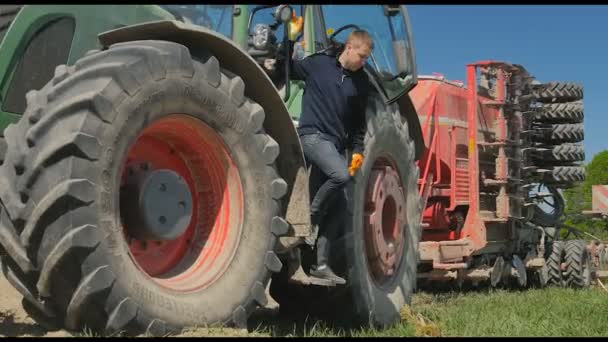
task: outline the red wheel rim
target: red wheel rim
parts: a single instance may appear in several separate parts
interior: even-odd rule
[[[404,246],[404,230],[406,223],[406,207],[403,189],[397,169],[391,159],[382,156],[375,161],[368,183],[365,208],[364,221],[366,256],[370,273],[374,281],[380,286],[390,281],[396,273],[402,259]]]
[[[198,119],[186,115],[174,114],[154,122],[143,131],[131,147],[122,169],[121,185],[125,183],[128,173],[133,172],[133,168],[149,168],[153,170],[167,169],[176,172],[186,181],[192,195],[192,215],[191,220],[185,232],[174,240],[164,241],[138,240],[129,235],[129,227],[123,223],[123,235],[128,245],[132,259],[141,272],[162,286],[176,291],[185,292],[199,290],[208,286],[223,274],[235,253],[240,238],[243,219],[243,195],[240,176],[231,155],[222,138],[210,127]]]

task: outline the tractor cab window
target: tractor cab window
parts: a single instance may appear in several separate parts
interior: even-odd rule
[[[368,65],[372,68],[388,99],[397,97],[409,88],[406,86],[405,75],[412,75],[414,71],[410,40],[404,14],[399,6],[371,5],[356,6],[338,5],[322,5],[321,8],[326,35],[339,43],[345,43],[348,36],[354,29],[358,28],[368,31],[374,41],[374,49],[368,61]]]
[[[273,59],[277,60],[277,65],[282,65],[285,60],[285,52],[283,44],[285,25],[275,17],[278,6],[270,5],[260,5],[258,6],[251,6],[248,27],[248,43],[247,50],[250,56],[261,65],[268,59]],[[284,87],[284,77],[282,67],[268,75],[278,88]],[[291,7],[295,13],[296,17],[303,16],[305,5],[295,5]],[[296,47],[301,44],[303,33],[300,33],[296,40]]]
[[[313,10],[314,12],[314,36],[315,52],[323,50],[328,44],[328,36],[323,28],[325,27],[324,20],[323,22],[323,17],[318,6],[315,6]]]
[[[18,61],[5,97],[2,106],[3,111],[18,114],[23,114],[25,110],[26,104],[25,95],[30,90],[39,90],[53,77],[56,66],[67,63],[70,50],[75,29],[75,20],[69,16],[51,21],[43,26],[35,32],[25,47],[23,53]]]
[[[278,23],[274,16],[277,6],[252,6],[251,11],[251,22],[249,26],[249,34],[252,35],[255,33],[255,28],[257,24],[265,24],[270,26],[273,30],[274,35],[278,43],[282,42],[283,37],[284,33],[284,25]],[[292,7],[295,12],[296,16],[301,16],[304,10],[304,5],[293,5]]]
[[[275,17],[275,12],[278,6],[266,5],[252,6],[248,26],[249,32],[248,51],[250,55],[260,63],[265,59],[270,58],[275,59],[285,57],[280,55],[283,51],[284,28],[284,24],[280,23]],[[294,5],[292,8],[297,16],[301,16],[304,10],[304,5]],[[302,34],[297,39],[299,42],[302,38]]]
[[[229,38],[232,38],[232,29],[233,5],[161,5],[161,7],[168,11],[176,17],[176,19],[187,23],[201,26],[220,33]]]

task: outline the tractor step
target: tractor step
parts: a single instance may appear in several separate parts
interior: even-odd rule
[[[335,281],[327,279],[318,278],[313,276],[311,276],[304,274],[304,275],[297,278],[293,277],[289,279],[289,283],[293,284],[309,286],[309,285],[313,285],[329,287],[334,287],[337,285]]]
[[[330,287],[334,287],[337,285],[335,281],[326,279],[318,278],[313,276],[309,276],[310,284],[314,285]]]
[[[337,284],[332,280],[319,278],[317,277],[311,276],[305,273],[301,265],[299,265],[295,271],[289,279],[288,282],[292,284],[303,285],[307,286],[309,285],[313,285],[329,287],[335,287]]]

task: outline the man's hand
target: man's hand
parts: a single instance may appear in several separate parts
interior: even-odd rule
[[[276,59],[265,59],[264,62],[264,68],[269,71],[275,71],[276,67]]]
[[[352,159],[351,164],[349,168],[349,175],[354,176],[356,172],[360,169],[363,163],[364,159],[363,155],[359,153],[355,153],[352,155]]]

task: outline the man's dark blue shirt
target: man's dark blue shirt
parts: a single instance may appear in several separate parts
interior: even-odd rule
[[[310,134],[320,132],[332,140],[339,147],[351,147],[355,153],[361,153],[363,149],[363,142],[365,130],[365,110],[367,97],[369,90],[369,83],[367,75],[362,69],[352,72],[343,68],[335,56],[323,54],[315,54],[301,60],[292,60],[292,79],[305,81],[305,88],[303,96],[302,109],[298,130],[300,135]]]

